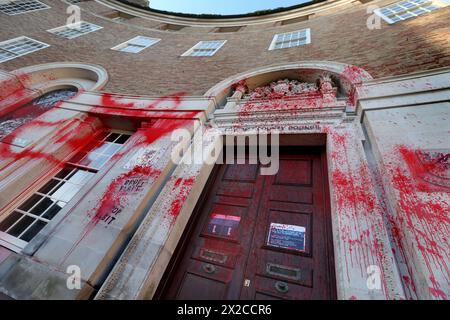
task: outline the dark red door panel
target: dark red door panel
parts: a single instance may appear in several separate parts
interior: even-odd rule
[[[184,251],[180,252],[176,266],[170,273],[160,297],[172,299],[335,299],[334,276],[331,270],[333,256],[328,224],[330,219],[325,209],[323,158],[318,154],[299,155],[282,154],[280,158],[280,169],[275,176],[260,176],[258,165],[223,165],[220,169],[197,219],[192,234],[186,239]]]
[[[256,222],[257,210],[264,180],[258,173],[258,165],[229,165],[220,167],[216,181],[209,193],[192,236],[188,241],[189,244],[184,252],[177,268],[172,274],[168,288],[164,293],[164,298],[175,299],[235,299],[239,297],[243,279],[245,265],[251,245],[252,231]],[[215,291],[210,295],[205,293]]]
[[[329,288],[334,285],[334,279],[329,270],[329,246],[327,234],[327,220],[324,207],[324,181],[320,155],[313,156],[303,155],[291,156],[281,154],[280,169],[277,175],[265,177],[265,185],[258,214],[258,219],[245,275],[245,280],[255,283],[243,289],[241,299],[255,299],[259,296],[264,294],[283,299],[330,299],[334,298],[333,290]],[[291,177],[287,172],[292,172]]]

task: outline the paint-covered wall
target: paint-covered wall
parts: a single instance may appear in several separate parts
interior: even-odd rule
[[[268,24],[249,26],[236,33],[215,33],[204,27],[188,27],[177,32],[158,30],[159,22],[136,17],[125,23],[116,22],[106,17],[112,11],[98,2],[86,1],[81,4],[83,19],[100,25],[104,28],[73,40],[60,39],[45,30],[65,24],[67,3],[53,1],[52,8],[16,17],[2,17],[2,36],[6,39],[26,35],[51,44],[49,48],[3,63],[0,78],[0,114],[5,114],[52,89],[62,86],[78,88],[79,94],[67,101],[62,101],[30,123],[16,130],[0,143],[0,220],[38,189],[101,129],[112,128],[134,133],[122,149],[23,250],[5,245],[0,248],[0,292],[14,298],[115,299],[152,298],[212,169],[212,164],[176,165],[170,160],[173,142],[169,137],[175,129],[186,128],[190,135],[203,130],[217,133],[205,137],[204,149],[223,146],[220,137],[276,131],[296,136],[296,144],[313,143],[303,141],[305,136],[326,136],[327,159],[338,295],[339,299],[447,299],[449,294],[448,253],[448,125],[450,74],[448,68],[423,71],[448,65],[448,8],[408,21],[374,30],[366,29],[366,5],[356,3],[345,10],[320,14],[309,20],[286,25]],[[263,101],[245,96],[245,92],[285,78],[319,86],[314,92],[286,98],[277,94],[268,94]],[[267,51],[274,34],[308,27],[312,29],[312,44],[284,50]],[[198,40],[227,39],[227,43],[215,56],[208,58],[179,57]],[[110,48],[137,35],[161,38],[161,42],[136,55],[114,51]],[[82,290],[68,290],[66,270],[73,264],[81,267]],[[75,72],[66,65],[55,69],[40,62],[79,61]],[[368,282],[373,270],[379,273],[380,285],[372,287]],[[381,5],[390,1],[372,1]],[[116,93],[96,92],[100,89]],[[192,147],[200,143],[194,139]]]
[[[338,295],[339,299],[390,299],[427,298],[446,299],[448,292],[444,260],[448,203],[447,194],[435,186],[431,188],[423,181],[417,185],[420,195],[414,190],[413,177],[431,171],[435,174],[445,173],[448,157],[443,153],[436,168],[426,165],[427,170],[421,169],[413,151],[420,148],[417,141],[442,151],[448,142],[442,129],[448,114],[448,103],[435,104],[448,92],[448,69],[399,79],[374,80],[361,69],[343,64],[317,62],[277,67],[281,70],[291,68],[319,81],[311,81],[311,87],[293,82],[308,92],[285,97],[283,92],[292,87],[281,81],[275,84],[274,90],[261,100],[261,88],[256,95],[243,96],[246,83],[258,83],[258,73],[264,79],[278,79],[273,67],[239,75],[223,81],[209,92],[224,92],[222,85],[228,83],[236,91],[224,106],[216,106],[214,98],[188,97],[181,93],[155,98],[134,97],[102,93],[84,92],[67,101],[60,103],[37,119],[13,132],[12,139],[37,139],[46,143],[34,143],[21,148],[2,143],[3,191],[17,193],[3,199],[2,212],[6,213],[27,194],[40,187],[39,183],[59,170],[69,156],[87,142],[88,136],[105,127],[118,126],[135,132],[126,145],[26,247],[21,254],[5,254],[0,267],[0,289],[13,298],[87,298],[100,288],[96,298],[151,298],[168,263],[212,168],[211,164],[200,163],[176,165],[171,161],[171,151],[175,143],[170,136],[175,129],[186,128],[192,133],[206,128],[200,124],[208,122],[206,140],[206,149],[223,145],[220,136],[277,132],[297,135],[297,144],[302,146],[302,135],[326,134],[326,143]],[[65,272],[72,264],[81,267],[83,284],[81,291],[67,290]],[[379,273],[379,286],[371,287],[368,283],[372,270]],[[408,132],[393,139],[392,131]],[[395,103],[400,104],[399,111],[391,108]],[[24,282],[20,288],[16,284],[20,278]],[[415,226],[417,218],[422,224],[420,228]],[[425,108],[431,104],[432,114]]]
[[[386,198],[386,220],[389,228],[399,264],[407,297],[426,299],[448,299],[450,294],[449,283],[450,276],[448,268],[449,254],[448,241],[449,231],[448,227],[450,210],[449,157],[450,144],[448,127],[450,111],[450,104],[446,101],[448,94],[449,74],[443,71],[432,77],[419,74],[407,79],[368,84],[361,103],[366,109],[363,122],[371,144],[374,158],[378,164],[379,174]],[[376,100],[375,96],[389,94],[391,99]],[[377,105],[372,104],[377,101]]]

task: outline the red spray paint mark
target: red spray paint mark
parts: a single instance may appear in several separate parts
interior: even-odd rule
[[[334,190],[337,215],[342,216],[339,220],[339,226],[342,241],[348,245],[348,251],[344,250],[347,275],[347,279],[350,283],[350,266],[359,266],[362,278],[367,278],[367,272],[366,267],[373,265],[380,267],[383,291],[386,296],[388,290],[383,268],[387,263],[387,258],[384,253],[384,246],[376,231],[384,228],[382,217],[384,212],[373,190],[367,186],[373,185],[372,177],[366,162],[359,161],[356,167],[350,164],[355,162],[351,160],[349,145],[353,146],[354,142],[350,139],[357,139],[348,132],[339,133],[329,128],[324,128],[332,142],[333,150],[330,155],[334,166],[331,174]],[[346,224],[340,222],[344,217],[348,221]]]
[[[195,177],[191,177],[186,179],[182,178],[177,179],[171,192],[177,192],[175,199],[171,204],[170,208],[169,213],[172,219],[172,223],[174,223],[176,219],[180,212],[181,208],[187,197],[195,181]]]
[[[69,120],[66,119],[55,121],[40,120],[39,116],[48,111],[59,107],[65,100],[59,100],[48,105],[45,104],[44,108],[40,108],[38,103],[45,98],[41,98],[35,103],[31,103],[30,108],[27,106],[17,110],[13,115],[18,116],[24,112],[27,117],[21,125],[1,140],[5,143],[0,143],[0,159],[11,160],[2,166],[4,168],[19,160],[27,158],[30,159],[45,159],[56,165],[61,165],[61,160],[41,150],[37,150],[28,148],[19,151],[13,150],[11,143],[28,131],[37,128],[53,128],[60,127],[54,133],[53,137],[59,137],[55,143],[67,143],[74,148],[79,147],[84,143],[85,139],[84,135],[74,136],[74,133],[80,133],[82,128],[85,128],[85,125],[90,123],[92,119],[86,119],[82,120],[77,118]],[[64,134],[69,128],[73,129]]]
[[[450,176],[450,154],[441,154],[434,159],[429,159],[422,150],[410,150],[404,146],[400,146],[399,151],[401,154],[414,178],[415,185],[419,190],[424,192],[443,191],[450,191],[450,188],[446,186],[437,186],[426,181],[427,176],[438,177],[443,177],[442,180]]]
[[[416,297],[417,297],[416,288],[414,281],[409,277],[411,276],[404,275],[403,277],[402,275],[403,282],[405,286],[405,288],[409,291],[408,294],[410,296],[410,300],[413,300],[413,296]]]
[[[118,192],[118,187],[128,178],[136,176],[152,176],[159,175],[160,171],[152,169],[151,167],[145,167],[137,165],[129,171],[123,174],[118,177],[108,186],[107,190],[103,195],[99,204],[95,210],[97,212],[94,216],[94,223],[98,223],[98,218],[102,218],[113,205],[120,205],[120,203],[126,195]],[[153,126],[142,131],[140,138],[132,147],[135,150],[142,146],[146,146],[150,145],[159,139],[169,134],[179,128],[185,127],[192,123],[192,120],[158,120]]]
[[[344,77],[353,84],[356,85],[356,84],[360,84],[364,81],[373,79],[364,71],[364,70],[356,66],[352,65],[347,65],[341,75]]]
[[[63,260],[64,261],[87,235],[92,231],[99,222],[116,208],[124,208],[127,201],[127,194],[120,188],[127,179],[141,176],[157,178],[162,172],[149,166],[136,165],[129,171],[118,176],[111,182],[106,191],[102,196],[100,201],[95,208],[87,213],[91,216],[91,220],[82,232],[80,238],[67,253]],[[188,125],[193,123],[192,119],[198,115],[198,111],[189,111],[170,115],[172,119],[155,121],[152,127],[142,131],[140,139],[132,147],[132,149],[150,145],[162,137],[168,135],[174,130]],[[181,104],[183,93],[179,94],[162,97],[151,103],[143,106],[133,102],[127,102],[119,97],[106,94],[102,95],[102,104],[112,108],[121,109],[123,115],[129,115],[123,109],[144,108],[149,110],[153,109],[162,110],[175,110]],[[79,118],[71,121],[63,120],[51,122],[36,120],[14,131],[10,136],[12,140],[24,132],[35,127],[55,127],[66,123],[66,125],[55,133],[57,139],[56,143],[66,143],[71,148],[83,146],[86,142],[85,137],[74,138],[73,136],[77,134],[78,128],[68,133],[63,132],[75,121],[80,121]],[[40,159],[46,159],[53,162],[57,165],[62,167],[63,163],[52,155],[41,151],[26,149],[19,152],[13,151],[10,145],[2,144],[0,147],[0,153],[1,157],[12,158],[11,164],[21,158]],[[193,180],[188,179],[183,181],[179,191],[180,195],[172,205],[170,214],[175,218],[181,208],[182,203],[185,199],[192,184]],[[161,106],[162,102],[172,102],[169,106]],[[27,75],[22,75],[20,80],[26,80]],[[129,110],[128,112],[134,111],[133,116],[136,116],[137,110]],[[90,110],[95,110],[95,107]],[[183,119],[176,119],[179,117]]]
[[[349,105],[355,106],[358,98],[357,89],[361,87],[363,81],[370,80],[372,79],[364,70],[358,67],[350,65],[345,67],[345,68],[341,75],[345,80],[349,82],[349,86],[347,88],[347,101]]]
[[[431,284],[432,282],[433,287],[429,288],[430,292],[434,297],[439,298],[445,300],[447,299],[447,295],[440,289],[440,285],[439,284],[433,276],[431,276],[430,278]]]
[[[138,177],[150,177],[156,180],[162,172],[153,168],[149,163],[144,165],[136,165],[130,170],[115,178],[108,186],[106,190],[103,194],[99,203],[87,214],[92,218],[83,230],[79,238],[67,253],[61,262],[63,264],[80,243],[93,231],[97,224],[112,212],[116,208],[125,208],[128,200],[129,195],[125,192],[121,191],[121,187],[127,179]],[[162,119],[157,121],[150,127],[145,130],[140,131],[140,137],[131,147],[122,152],[129,152],[143,146],[148,146],[165,136],[170,135],[175,129],[184,128],[194,123],[192,119]],[[181,202],[178,208],[177,204],[174,205],[172,214],[176,215],[176,210],[181,208]],[[183,185],[182,191],[186,187],[188,185]]]
[[[9,163],[5,164],[3,168],[4,168],[21,159],[27,158],[32,159],[45,159],[57,165],[61,163],[61,161],[52,155],[42,151],[26,148],[21,151],[17,152],[12,149],[12,145],[5,143],[0,143],[0,159],[7,159],[11,160]],[[74,119],[68,122],[66,119],[62,120],[51,122],[40,120],[36,120],[15,130],[12,134],[8,135],[4,140],[5,141],[13,142],[23,132],[32,128],[41,127],[39,128],[48,127],[56,127],[66,123],[64,127],[58,129],[55,136],[59,135],[76,122],[80,122],[80,119]],[[66,142],[63,138],[59,138],[56,143],[61,143]],[[67,133],[65,137],[67,138],[73,135],[72,133]]]
[[[155,170],[149,167],[144,167],[138,165],[128,172],[122,174],[115,178],[109,185],[107,191],[103,195],[103,196],[95,209],[88,214],[92,215],[92,220],[91,222],[95,225],[107,215],[111,212],[114,207],[123,207],[126,200],[127,195],[127,191],[122,191],[121,188],[126,180],[133,177],[137,177],[141,176],[148,177],[159,175],[161,173],[159,170]]]
[[[238,90],[245,89],[243,88],[248,89],[247,83],[247,79],[243,79],[237,82],[232,84],[231,86],[231,90],[235,91]]]
[[[343,195],[347,196],[338,200],[341,206],[352,206],[358,203],[363,204],[368,213],[373,212],[375,208],[375,199],[373,194],[369,189],[368,191],[367,185],[356,185],[354,179],[351,175],[345,175],[338,169],[332,173],[334,178],[336,188],[340,189]],[[359,178],[366,181],[367,174],[364,167],[359,167],[357,171],[359,171]]]
[[[449,285],[450,274],[448,266],[449,256],[449,246],[448,241],[450,234],[449,226],[450,206],[445,200],[440,198],[438,194],[433,194],[433,200],[419,195],[416,182],[413,177],[422,171],[424,167],[418,166],[415,156],[416,152],[403,145],[399,145],[396,149],[406,164],[409,171],[409,175],[402,166],[396,166],[391,170],[393,187],[398,191],[398,204],[399,210],[395,222],[411,232],[413,238],[415,247],[417,247],[429,273],[431,282],[430,293],[434,296],[440,298],[447,299],[445,293],[440,289],[441,285],[436,280],[435,273],[440,271],[448,286]],[[406,239],[403,233],[400,238]],[[411,247],[410,242],[405,245]]]
[[[153,109],[174,110],[178,108],[182,101],[182,98],[187,94],[184,92],[174,94],[160,97],[156,101],[149,103],[143,104],[142,102],[130,101],[128,102],[124,101],[128,98],[122,96],[109,93],[103,93],[101,99],[101,106],[105,106],[110,107],[127,109],[140,108],[149,110]],[[170,102],[171,105],[163,107],[159,106],[166,102]]]

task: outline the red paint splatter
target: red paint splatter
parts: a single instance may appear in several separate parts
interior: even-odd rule
[[[129,98],[114,94],[108,93],[103,93],[101,97],[101,102],[99,107],[107,107],[127,109],[132,109],[159,110],[175,110],[181,105],[182,99],[186,94],[185,91],[177,93],[160,97],[154,101],[149,103],[144,103],[141,101],[133,101],[133,98]],[[161,106],[161,104],[169,102],[171,104],[168,106]],[[125,100],[131,100],[127,102]]]
[[[344,70],[341,74],[341,75],[354,85],[360,84],[364,81],[372,79],[365,70],[353,65],[349,65],[344,68]]]
[[[433,286],[429,288],[430,292],[434,297],[439,298],[445,300],[447,300],[447,295],[440,289],[440,285],[439,284],[433,276],[432,277],[431,275],[430,280]]]
[[[415,241],[414,246],[418,249],[430,275],[430,281],[432,285],[430,292],[433,296],[443,298],[445,294],[440,288],[441,285],[436,281],[434,274],[439,271],[449,284],[450,272],[447,264],[449,260],[449,250],[447,240],[450,234],[449,227],[450,205],[444,200],[439,198],[438,194],[434,194],[433,198],[429,199],[419,195],[415,176],[424,170],[423,166],[419,165],[415,156],[415,151],[403,145],[399,145],[396,150],[406,164],[407,171],[404,167],[399,165],[395,166],[391,169],[393,187],[398,191],[398,212],[395,221],[396,224],[403,226],[402,230],[410,232],[412,237]],[[399,241],[406,241],[407,238],[401,233]],[[411,247],[411,243],[405,243],[404,247]],[[399,226],[396,230],[400,230]]]
[[[92,218],[83,230],[79,238],[67,253],[61,263],[64,263],[80,243],[93,231],[97,224],[112,212],[114,208],[125,208],[128,200],[128,194],[120,189],[127,179],[141,176],[144,177],[152,177],[155,181],[162,172],[153,168],[150,163],[145,165],[136,165],[130,170],[118,176],[110,183],[101,197],[97,205],[87,214]],[[193,124],[193,119],[159,119],[150,127],[139,131],[137,140],[127,148],[121,152],[121,154],[135,150],[143,146],[148,146],[165,136],[167,136],[177,129],[181,128],[185,128]],[[181,204],[174,204],[172,215],[175,215],[177,210],[181,208]],[[187,188],[186,184],[182,189]]]
[[[172,192],[177,192],[177,195],[172,203],[169,211],[169,215],[172,217],[172,221],[175,222],[176,217],[179,215],[181,208],[187,197],[195,181],[195,177],[191,177],[186,179],[182,178],[178,178],[175,183]]]

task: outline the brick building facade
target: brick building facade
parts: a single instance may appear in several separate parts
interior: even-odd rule
[[[102,0],[77,2],[41,0],[41,9],[17,14],[6,9],[10,1],[0,1],[0,99],[0,293],[15,299],[145,299],[169,297],[189,298],[189,282],[215,281],[215,299],[233,298],[444,299],[449,298],[449,176],[450,11],[447,0],[410,0],[403,8],[401,21],[395,22],[396,0],[355,1],[351,0],[324,1],[273,13],[235,17],[208,17],[168,14],[149,10],[125,1]],[[209,216],[207,203],[213,202],[217,211],[244,206],[248,216],[254,200],[278,206],[277,212],[298,212],[308,217],[268,215],[268,226],[258,220],[253,227],[271,235],[273,223],[304,229],[303,250],[270,250],[270,241],[253,253],[258,258],[253,269],[238,273],[239,265],[258,246],[251,240],[234,254],[230,244],[207,244],[205,230],[193,230]],[[172,162],[173,132],[185,128],[190,135],[184,144],[188,151],[199,147],[209,159],[216,159],[211,149],[221,150],[230,143],[227,138],[277,133],[283,150],[294,150],[283,154],[275,183],[268,178],[243,179],[231,165],[225,167],[208,162]],[[81,20],[91,24],[89,32],[63,30],[69,18],[79,10]],[[317,173],[323,181],[323,199],[316,200],[318,191],[304,191],[317,185],[294,172],[310,169],[314,182]],[[286,193],[312,192],[312,201],[275,197],[278,186]],[[12,41],[22,44],[25,36],[39,49],[25,54],[11,45]],[[81,284],[72,289],[68,282],[74,266],[80,269]],[[177,274],[185,274],[182,287],[172,289]],[[182,245],[198,233],[198,248]],[[245,188],[257,190],[260,182],[268,192],[246,194]],[[293,162],[312,164],[288,172]],[[207,47],[194,47],[199,41],[218,41]],[[322,254],[326,271],[314,268]],[[238,217],[244,225],[245,214],[224,214],[220,217]],[[320,220],[315,210],[324,213],[323,229],[318,228]],[[245,243],[245,232],[239,229],[242,237],[231,240]],[[54,102],[49,109],[42,109],[47,98]],[[392,8],[390,16],[382,8]],[[182,256],[191,249],[192,257]],[[225,179],[215,186],[218,177]],[[235,204],[245,198],[248,203]]]

